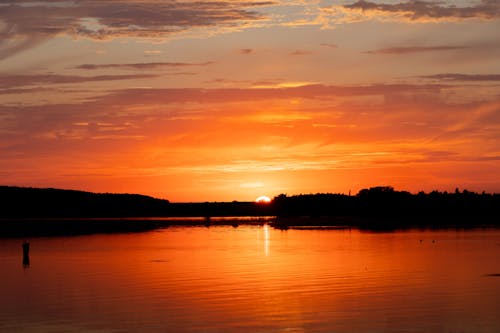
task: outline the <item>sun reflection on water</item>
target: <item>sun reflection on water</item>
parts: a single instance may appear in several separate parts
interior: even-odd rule
[[[268,224],[266,224],[263,226],[264,238],[264,248],[265,256],[269,256],[270,254],[270,232],[269,228],[270,228]]]

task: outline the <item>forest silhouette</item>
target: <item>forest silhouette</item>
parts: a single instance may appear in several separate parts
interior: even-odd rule
[[[428,193],[420,192],[415,194],[405,191],[397,191],[391,186],[380,186],[361,190],[355,195],[325,193],[293,195],[279,194],[269,203],[243,202],[234,201],[230,202],[173,203],[166,200],[135,194],[95,193],[71,190],[31,188],[0,186],[0,236],[39,234],[41,235],[133,231],[148,230],[178,224],[211,224],[211,217],[253,216],[257,222],[259,217],[274,216],[273,226],[284,229],[295,226],[322,226],[355,227],[373,230],[391,230],[415,227],[467,227],[500,226],[500,194],[478,193],[456,189],[453,193],[434,191]],[[175,221],[162,219],[166,217],[186,217]],[[205,219],[189,220],[193,217],[202,217]]]

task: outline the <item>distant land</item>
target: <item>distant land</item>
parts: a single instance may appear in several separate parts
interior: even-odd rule
[[[271,207],[253,202],[214,202],[192,203],[172,203],[167,200],[154,198],[149,196],[133,194],[95,193],[82,191],[47,188],[33,188],[0,186],[0,218],[100,218],[123,217],[195,217],[218,216],[262,216],[271,214]]]
[[[414,194],[404,191],[397,191],[389,186],[380,186],[362,190],[355,195],[325,193],[296,195],[290,196],[283,194],[277,196],[269,203],[243,202],[234,201],[228,202],[174,203],[167,200],[136,194],[91,193],[82,191],[47,188],[35,188],[0,186],[0,236],[27,235],[75,234],[101,232],[141,231],[178,224],[210,224],[213,217],[255,217],[254,221],[261,221],[261,217],[274,217],[272,222],[275,227],[285,229],[295,226],[323,226],[356,227],[374,230],[389,230],[414,227],[467,227],[500,226],[500,194],[478,193],[458,189],[451,193],[434,191],[429,193],[422,192]],[[177,217],[186,219],[167,220],[169,217]],[[204,219],[189,219],[200,216]]]

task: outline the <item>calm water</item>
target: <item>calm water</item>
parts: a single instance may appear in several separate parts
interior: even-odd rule
[[[387,233],[366,233],[355,230],[275,230],[267,226],[180,227],[145,233],[31,239],[31,261],[29,267],[23,267],[20,239],[0,239],[0,332],[309,332],[443,332],[447,333],[500,332],[500,230],[462,231],[418,231]]]

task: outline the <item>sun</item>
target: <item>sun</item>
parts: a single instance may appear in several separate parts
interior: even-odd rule
[[[258,203],[270,203],[271,201],[271,199],[269,197],[265,196],[258,196],[260,197],[256,198],[255,202]]]

